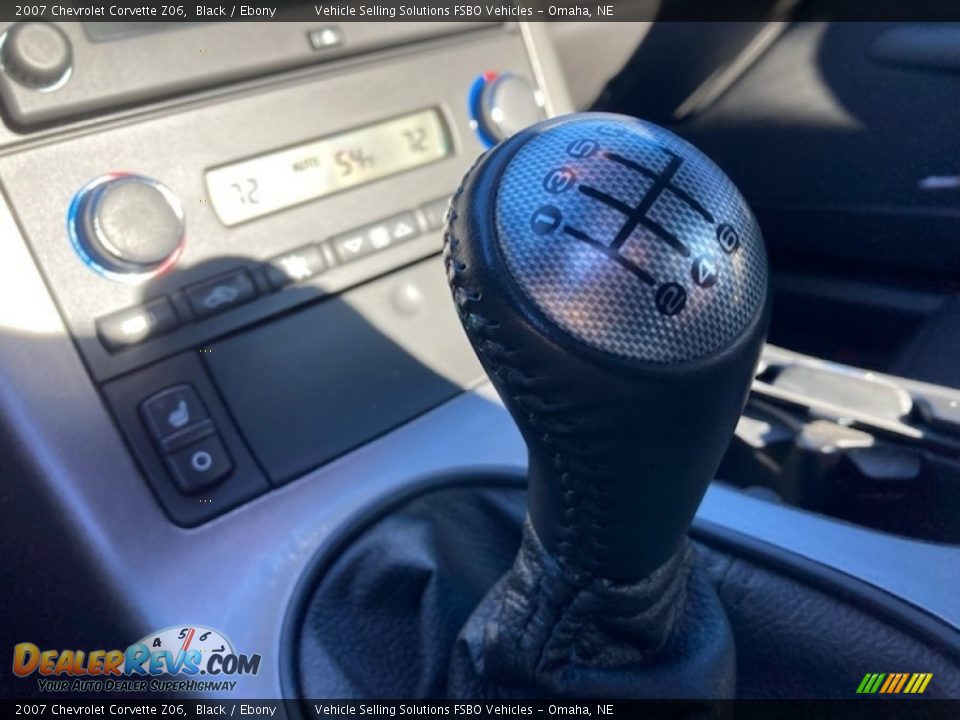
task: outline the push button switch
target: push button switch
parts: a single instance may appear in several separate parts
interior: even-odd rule
[[[330,239],[336,254],[340,261],[345,263],[371,254],[375,249],[369,236],[363,228]],[[389,242],[389,233],[384,227],[383,231]]]
[[[390,236],[391,244],[399,243],[415,237],[420,234],[419,227],[413,212],[404,212],[384,221]]]
[[[160,442],[210,419],[207,411],[193,387],[186,384],[169,388],[152,396],[142,403],[141,411],[148,429],[154,440]]]
[[[257,292],[253,281],[247,271],[241,270],[226,274],[205,282],[185,288],[186,294],[194,311],[199,319],[228,310],[251,300],[256,296]]]
[[[421,233],[414,212],[406,211],[374,224],[334,237],[330,241],[338,258],[345,263],[385,249],[394,245],[416,237]]]
[[[451,201],[448,195],[423,205],[420,209],[426,221],[427,229],[432,231],[442,228],[445,223],[447,210]]]
[[[179,325],[177,316],[168,298],[164,296],[153,300],[139,306],[129,308],[96,320],[97,330],[101,341],[108,350],[113,352],[173,330]]]
[[[233,463],[220,437],[214,434],[169,455],[167,461],[173,480],[180,491],[185,494],[195,494],[210,487],[225,478],[233,470]]]
[[[326,263],[319,247],[315,245],[308,245],[273,258],[267,261],[267,276],[273,289],[280,289],[289,284],[307,280],[317,275],[325,269]]]

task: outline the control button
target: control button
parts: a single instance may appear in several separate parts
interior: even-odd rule
[[[233,463],[220,437],[215,434],[169,455],[167,460],[174,482],[183,494],[193,494],[208,488],[228,475],[233,468]]]
[[[142,403],[141,411],[150,434],[158,442],[172,435],[180,433],[209,419],[208,412],[192,386],[185,384],[172,387],[153,395]]]
[[[542,95],[525,78],[509,73],[501,75],[494,73],[486,73],[476,79],[471,89],[469,101],[471,114],[476,125],[477,134],[486,145],[490,146],[545,118],[545,113]]]
[[[101,341],[108,350],[115,351],[170,331],[179,326],[179,321],[169,299],[164,296],[148,302],[143,305],[132,307],[96,320],[97,331]]]
[[[313,50],[321,50],[339,46],[343,44],[344,38],[342,30],[337,26],[329,25],[331,26],[325,26],[308,31],[308,40]]]
[[[331,242],[338,257],[342,262],[348,262],[413,238],[420,234],[420,229],[413,212],[407,211],[375,224],[332,238]]]
[[[429,231],[440,229],[445,225],[446,219],[446,215],[450,202],[450,197],[442,197],[423,205],[420,209],[426,219],[427,227]]]
[[[391,244],[396,244],[414,238],[420,234],[420,229],[413,212],[408,211],[394,216],[382,223],[388,228]]]
[[[158,274],[169,268],[177,259],[182,249],[184,230],[183,210],[177,197],[167,187],[152,179],[136,175],[114,174],[98,178],[79,192],[71,206],[68,221],[71,239],[80,257],[94,269],[114,279],[145,278]]]
[[[195,313],[201,318],[226,311],[251,300],[256,296],[256,288],[250,275],[244,270],[240,270],[185,288],[185,292]]]
[[[23,85],[35,89],[53,89],[68,80],[72,61],[72,52],[69,40],[62,30],[51,23],[41,22],[16,23],[8,30],[3,39],[2,56],[3,70],[12,78]]]
[[[330,241],[338,258],[343,262],[349,262],[374,252],[374,248],[370,239],[367,233],[364,229],[359,229],[352,232],[334,237]],[[388,231],[386,236],[389,237]]]
[[[324,257],[319,247],[315,245],[308,245],[267,260],[267,275],[271,285],[274,289],[279,289],[289,284],[307,280],[322,272],[326,266]]]

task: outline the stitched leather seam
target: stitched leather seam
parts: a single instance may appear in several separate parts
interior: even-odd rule
[[[531,387],[540,377],[525,371],[516,364],[512,349],[498,340],[499,322],[488,318],[467,306],[482,301],[482,292],[466,286],[464,278],[467,266],[457,257],[459,242],[451,230],[459,215],[457,205],[462,195],[464,186],[476,168],[475,163],[452,198],[444,241],[446,269],[456,305],[478,352],[484,356],[485,363],[509,391],[519,406],[528,410],[532,422],[546,429],[543,439],[555,452],[553,462],[558,473],[562,492],[563,514],[557,548],[560,559],[582,571],[567,578],[578,585],[589,582],[601,560],[605,548],[595,534],[587,534],[583,540],[587,549],[588,566],[575,562],[573,550],[581,528],[595,531],[602,528],[593,516],[600,514],[603,492],[588,482],[584,488],[577,474],[570,469],[578,464],[590,470],[582,455],[589,454],[567,440],[564,436],[579,425],[577,421],[566,424],[560,423],[555,415],[543,409],[545,405],[569,409],[570,404],[546,398]],[[582,509],[585,517],[580,519]]]

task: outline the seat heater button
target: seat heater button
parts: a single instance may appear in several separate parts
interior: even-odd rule
[[[141,412],[152,437],[158,441],[180,432],[207,420],[209,416],[201,400],[192,386],[185,384],[169,388],[150,397],[141,404]]]

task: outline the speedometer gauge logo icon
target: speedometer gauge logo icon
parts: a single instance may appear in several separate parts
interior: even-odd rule
[[[136,654],[133,664],[128,653],[126,671],[130,674],[132,664],[141,668],[144,674],[157,674],[157,670],[171,674],[176,674],[184,670],[188,659],[192,661],[189,665],[195,666],[200,674],[216,674],[217,667],[223,665],[223,660],[228,657],[236,657],[232,644],[223,634],[212,628],[201,626],[172,626],[144,637],[134,645],[147,650]],[[143,660],[138,662],[141,655],[146,655]],[[216,662],[215,657],[221,660]]]

